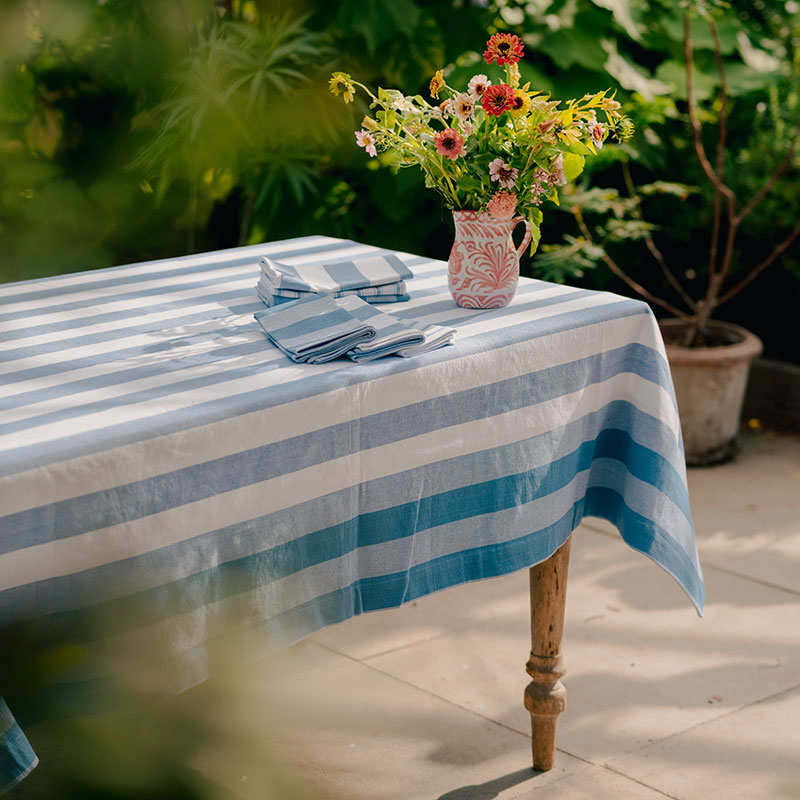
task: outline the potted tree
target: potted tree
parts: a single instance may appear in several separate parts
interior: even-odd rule
[[[718,309],[741,292],[788,249],[800,234],[800,218],[778,243],[766,245],[758,261],[745,269],[735,264],[737,237],[744,222],[796,164],[800,142],[800,124],[795,113],[782,156],[754,193],[743,198],[726,178],[726,149],[728,142],[729,88],[717,24],[707,8],[697,12],[705,20],[712,40],[719,83],[716,148],[712,156],[706,150],[696,92],[691,12],[685,15],[683,43],[687,103],[692,149],[712,195],[710,241],[703,282],[691,292],[682,278],[696,278],[695,267],[671,266],[652,235],[657,226],[645,220],[641,208],[643,196],[658,193],[675,195],[683,199],[699,188],[660,181],[636,187],[627,158],[621,160],[627,198],[612,189],[580,189],[561,196],[561,203],[575,218],[582,237],[569,238],[566,246],[546,247],[533,265],[552,275],[573,271],[602,261],[614,275],[651,304],[672,315],[660,321],[678,401],[687,462],[698,466],[728,460],[734,451],[750,363],[763,349],[759,337],[739,326],[713,319]],[[660,268],[666,293],[654,293],[639,282],[608,253],[607,244],[633,238],[641,240]],[[590,228],[586,214],[603,213],[608,223]]]

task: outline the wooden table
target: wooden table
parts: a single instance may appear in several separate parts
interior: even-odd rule
[[[358,366],[345,359],[323,365],[295,365],[269,344],[254,319],[259,255],[296,263],[358,258],[376,248],[324,237],[307,238],[0,286],[0,627],[41,618],[58,618],[78,630],[87,610],[113,622],[115,636],[162,649],[186,685],[203,678],[206,641],[225,614],[240,620],[242,644],[253,657],[360,612],[394,606],[456,584],[531,567],[532,643],[525,703],[532,715],[534,767],[552,767],[556,720],[565,703],[561,644],[570,534],[585,515],[603,517],[617,526],[628,545],[645,553],[676,577],[698,608],[703,606],[703,586],[689,508],[677,410],[659,331],[647,305],[626,298],[523,279],[510,307],[484,312],[456,308],[446,288],[446,264],[398,253],[414,272],[409,301],[387,309],[401,318],[456,327],[455,345],[411,359],[389,358]],[[6,712],[5,739],[0,738],[0,784],[18,778],[33,761],[32,752]]]

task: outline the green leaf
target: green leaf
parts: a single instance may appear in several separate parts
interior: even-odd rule
[[[392,109],[389,110],[379,111],[376,115],[378,121],[384,128],[393,129],[396,124],[396,112]]]
[[[563,168],[565,177],[568,183],[573,181],[583,170],[585,162],[584,157],[575,153],[565,152],[563,155]]]
[[[460,187],[468,191],[476,192],[480,192],[482,188],[482,185],[481,181],[474,178],[464,176],[464,177],[459,178],[458,182]]]
[[[531,233],[530,256],[533,256],[537,250],[541,237],[541,229],[539,224],[532,218],[534,214],[531,214],[531,218],[528,219]],[[537,209],[532,209],[532,211],[538,211],[541,218],[541,212]]]
[[[675,182],[660,181],[656,181],[638,187],[638,192],[643,195],[650,195],[657,194],[674,196],[684,201],[691,194],[700,192],[699,187]]]
[[[378,92],[377,96],[379,101],[385,105],[390,106],[396,101],[403,100],[404,96],[401,91],[393,89],[384,89],[378,86]]]

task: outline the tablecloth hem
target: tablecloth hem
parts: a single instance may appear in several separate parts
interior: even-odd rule
[[[10,781],[0,786],[0,796],[6,793],[23,781],[39,764],[39,758],[33,753],[33,760],[18,774],[12,777]]]

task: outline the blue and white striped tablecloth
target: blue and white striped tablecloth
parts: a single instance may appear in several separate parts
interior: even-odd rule
[[[255,651],[272,649],[360,612],[393,606],[449,586],[530,566],[553,554],[585,516],[603,517],[616,525],[627,543],[673,574],[700,611],[705,595],[691,519],[676,404],[658,328],[646,304],[614,295],[523,279],[514,300],[505,310],[477,311],[457,308],[447,291],[445,263],[400,253],[416,277],[407,283],[412,301],[391,307],[394,316],[457,328],[454,346],[410,359],[391,358],[360,365],[345,359],[322,365],[295,364],[268,342],[252,314],[263,306],[254,294],[262,254],[291,264],[352,259],[377,249],[329,237],[312,237],[0,286],[0,628],[29,619],[77,620],[86,612],[110,621],[113,635],[133,643],[147,636],[191,683],[205,676],[207,643],[234,608],[239,633]],[[6,710],[0,717],[7,747],[0,751],[0,788],[22,775],[35,758]]]

